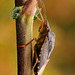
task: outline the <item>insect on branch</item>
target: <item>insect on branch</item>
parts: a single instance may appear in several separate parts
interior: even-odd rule
[[[49,27],[49,23],[46,16],[46,11],[45,6],[42,0],[40,0],[41,8],[40,9],[37,3],[38,3],[37,1],[39,0],[15,0],[15,5],[16,7],[14,8],[12,13],[13,19],[16,19],[16,25],[17,41],[17,52],[18,68],[18,75],[31,75],[34,70],[34,74],[37,75],[42,75],[43,72],[49,60],[49,58],[54,47],[55,39],[55,35],[51,30],[50,25]],[[35,20],[38,19],[41,21],[41,24],[39,28],[38,27],[39,33],[37,41],[35,37],[34,39],[32,36],[33,32],[33,20]],[[32,59],[32,42],[34,40],[36,40],[36,45],[35,43],[34,47],[34,53],[33,62]],[[42,16],[41,9],[42,7],[43,13],[43,14]],[[38,16],[39,13],[41,17],[41,20]]]

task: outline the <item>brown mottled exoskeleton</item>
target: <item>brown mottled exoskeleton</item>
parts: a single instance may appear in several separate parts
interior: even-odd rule
[[[34,51],[36,53],[36,55],[35,54],[34,61],[33,61],[35,63],[36,62],[36,65],[34,65],[35,67],[34,67],[34,73],[35,73],[35,75],[41,75],[43,71],[45,69],[47,63],[48,63],[50,55],[54,47],[54,43],[55,43],[55,34],[53,32],[52,33],[50,27],[49,27],[49,23],[46,17],[46,10],[45,10],[44,3],[40,0],[40,2],[43,10],[44,17],[42,16],[41,12],[39,11],[42,18],[42,21],[40,27],[39,27],[39,36],[38,36],[38,39],[36,40],[36,43],[34,47]],[[36,62],[36,59],[38,59],[38,61]],[[38,6],[37,9],[39,10]],[[37,56],[37,57],[36,56]],[[36,58],[35,57],[36,57]]]
[[[34,68],[34,74],[37,75],[42,75],[42,73],[46,66],[49,60],[50,55],[54,47],[55,39],[55,35],[52,31],[51,33],[51,30],[49,26],[49,23],[46,17],[46,10],[45,10],[43,2],[40,0],[41,5],[44,13],[43,12],[44,18],[42,15],[37,5],[37,8],[39,11],[42,18],[41,24],[39,28],[39,34],[38,39],[35,39],[35,38],[25,45],[18,46],[21,47],[25,47],[26,46],[34,40],[36,41],[36,44],[34,46],[34,54],[33,65],[32,72]]]
[[[39,36],[34,47],[34,53],[36,51],[38,61],[37,62],[36,66],[34,67],[34,71],[35,75],[41,75],[41,74],[44,69],[46,65],[49,60],[49,57],[54,47],[55,38],[55,34],[52,32],[51,31],[49,27],[49,25],[47,21],[46,20],[43,24],[43,25],[39,33]],[[36,58],[35,58],[33,62],[36,62]]]

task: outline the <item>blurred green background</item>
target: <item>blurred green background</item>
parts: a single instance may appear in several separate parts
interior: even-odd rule
[[[47,11],[47,17],[50,23],[50,26],[53,32],[55,32],[56,36],[55,46],[50,58],[50,61],[47,66],[43,74],[44,75],[75,75],[75,53],[74,55],[75,51],[75,0],[43,0],[45,3]],[[12,19],[12,10],[15,6],[15,1],[13,0],[0,0],[0,75],[17,75],[17,58],[16,41],[16,31],[15,20]],[[38,28],[40,24],[40,22],[39,21],[35,21],[34,24],[34,37],[36,37],[38,32]],[[35,24],[36,23],[38,24]]]

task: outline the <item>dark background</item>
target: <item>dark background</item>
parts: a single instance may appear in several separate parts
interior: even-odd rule
[[[44,0],[47,11],[47,17],[49,21],[51,29],[56,35],[56,37],[55,46],[50,58],[50,61],[47,66],[43,74],[44,75],[75,75],[75,0]],[[12,19],[12,10],[15,6],[15,1],[13,0],[0,0],[0,75],[17,75],[17,58],[16,41],[16,31],[15,20]],[[40,27],[40,22],[36,20],[34,23],[34,37],[37,37],[38,31],[39,25]]]

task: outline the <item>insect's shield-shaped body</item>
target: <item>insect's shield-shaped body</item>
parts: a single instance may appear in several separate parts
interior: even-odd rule
[[[39,31],[39,36],[37,42],[34,47],[36,50],[38,58],[38,62],[34,69],[35,75],[41,75],[45,68],[49,60],[50,55],[54,47],[55,39],[55,35],[52,31],[51,33],[51,29],[50,29],[48,21],[45,21],[43,26],[40,32]]]
[[[47,25],[49,29],[48,36],[48,55],[47,59],[49,59],[50,55],[54,48],[55,41],[55,37],[56,37],[55,33],[52,32],[49,25],[49,22],[47,20]]]

